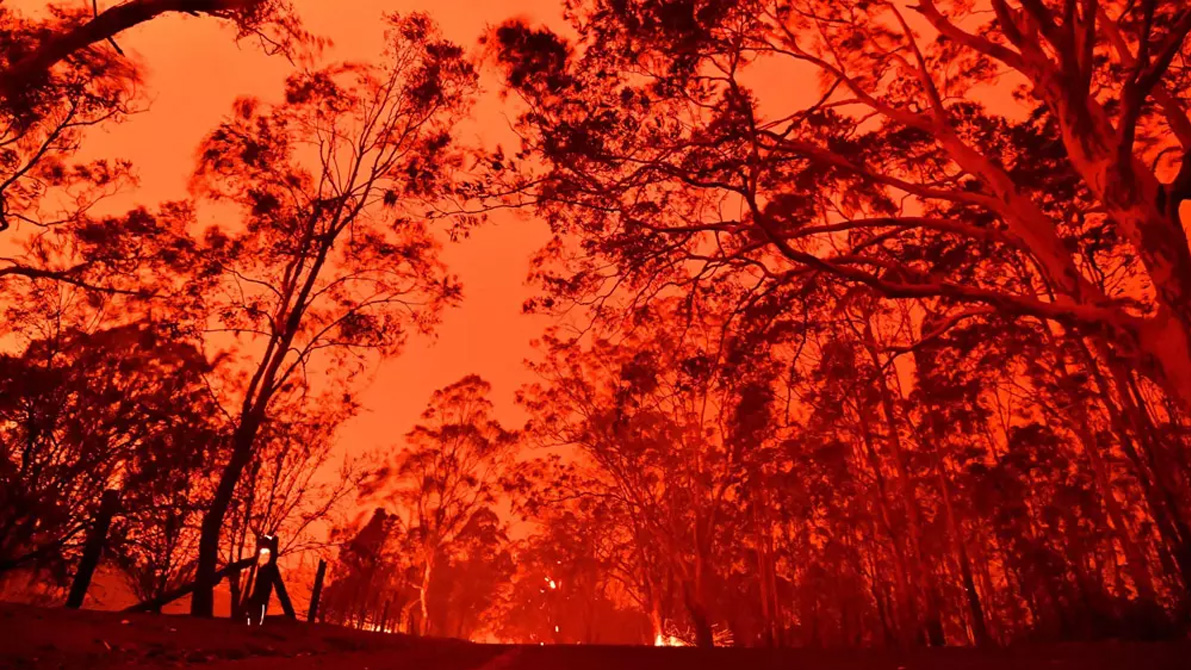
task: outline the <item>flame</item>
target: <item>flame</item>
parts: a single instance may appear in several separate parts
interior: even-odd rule
[[[684,642],[673,636],[664,636],[660,633],[656,635],[654,645],[658,647],[665,646],[675,647],[684,646],[688,646]]]

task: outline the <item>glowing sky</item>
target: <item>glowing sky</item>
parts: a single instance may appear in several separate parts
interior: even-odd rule
[[[521,363],[530,352],[528,341],[542,331],[543,319],[521,315],[521,304],[531,291],[525,284],[529,255],[547,239],[544,223],[504,213],[460,243],[448,245],[443,255],[451,270],[460,276],[466,289],[463,305],[446,313],[436,339],[415,338],[401,357],[382,363],[361,394],[364,411],[340,431],[340,445],[350,452],[394,445],[418,418],[431,392],[473,371],[491,382],[499,418],[518,428],[524,417],[512,401],[516,388],[530,377]],[[135,28],[119,36],[120,47],[144,64],[149,110],[91,136],[85,146],[85,155],[128,158],[136,164],[140,187],[106,205],[116,211],[136,203],[151,206],[161,201],[184,198],[195,150],[203,135],[217,124],[237,96],[253,95],[266,99],[276,96],[292,67],[284,58],[267,56],[248,40],[237,46],[232,28],[209,18],[170,16]],[[445,36],[469,50],[479,50],[478,40],[487,27],[514,16],[562,28],[561,3],[557,0],[509,0],[500,3],[477,0],[295,0],[309,30],[333,40],[327,58],[348,60],[376,58],[382,46],[382,13],[427,10],[439,24]],[[494,73],[486,72],[482,80],[486,90],[476,108],[474,121],[460,130],[464,140],[473,143],[507,141],[510,111],[499,99]],[[15,4],[22,9],[43,4],[34,0],[20,0]]]
[[[415,422],[431,392],[473,371],[491,382],[499,418],[516,427],[524,417],[512,401],[516,388],[530,378],[522,363],[531,352],[527,342],[541,332],[547,321],[521,314],[521,305],[532,289],[525,285],[529,255],[547,239],[543,222],[505,213],[460,243],[447,246],[444,256],[451,270],[461,277],[466,291],[463,305],[446,313],[436,339],[415,338],[401,357],[381,363],[361,394],[364,411],[340,432],[340,446],[352,452],[394,445]],[[280,93],[282,80],[293,68],[284,58],[266,55],[249,41],[236,45],[231,27],[207,17],[169,16],[142,25],[118,36],[121,47],[143,62],[150,108],[122,124],[110,125],[87,140],[85,155],[131,158],[140,173],[140,187],[107,204],[113,210],[185,197],[195,149],[203,135],[217,124],[237,96],[249,94],[267,99]],[[332,59],[369,59],[381,50],[383,30],[380,18],[384,12],[426,11],[437,21],[446,37],[475,52],[485,28],[516,16],[566,32],[561,0],[293,0],[310,30],[334,42],[326,55]],[[818,95],[809,73],[758,65],[743,78],[762,92],[761,109],[787,110],[812,101]],[[486,89],[471,121],[460,132],[465,141],[490,145],[508,139],[511,109],[498,98],[496,77],[488,70],[482,79]],[[985,102],[1001,113],[1013,113],[1014,103],[1004,84],[989,91]],[[44,6],[43,0],[10,0],[18,9],[33,10]],[[114,2],[99,2],[100,10]],[[74,0],[87,7],[91,0]]]

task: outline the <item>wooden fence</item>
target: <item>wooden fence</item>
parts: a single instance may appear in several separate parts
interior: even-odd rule
[[[215,584],[246,571],[253,575],[252,590],[243,610],[237,613],[233,602],[233,616],[241,616],[248,625],[262,625],[274,592],[286,617],[296,620],[296,615],[278,565],[279,552],[279,538],[273,534],[258,537],[255,555],[228,564],[215,573]],[[103,495],[100,506],[92,521],[65,605],[71,608],[81,608],[107,542],[110,526],[119,509],[119,490],[106,490]],[[193,593],[197,586],[197,579],[182,586],[127,608],[124,612],[158,612],[166,605]],[[326,562],[320,558],[312,591],[307,621],[314,622],[319,613],[318,608],[326,570]]]

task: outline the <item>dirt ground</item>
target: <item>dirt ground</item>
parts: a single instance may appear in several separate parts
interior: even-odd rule
[[[473,644],[454,640],[420,639],[270,619],[263,627],[250,628],[227,620],[192,620],[187,617],[54,609],[0,603],[0,669],[44,668],[61,670],[198,667],[213,670],[313,670],[317,668],[359,670],[652,670],[717,668],[775,670],[988,670],[1004,668],[1026,670],[1191,669],[1191,642],[1072,644],[988,650],[954,649],[924,650],[902,654],[883,651],[760,650],[582,646],[530,647]]]

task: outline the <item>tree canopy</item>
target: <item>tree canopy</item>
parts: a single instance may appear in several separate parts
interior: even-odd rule
[[[27,14],[0,6],[0,589],[9,595],[26,579],[47,598],[61,596],[106,490],[121,497],[102,559],[138,598],[153,603],[190,585],[192,615],[216,616],[216,584],[264,538],[276,538],[287,570],[329,561],[322,619],[358,629],[508,642],[897,648],[1185,637],[1191,625],[1191,250],[1185,233],[1191,186],[1191,8],[1175,0],[849,0],[568,0],[558,4],[570,27],[559,33],[515,17],[489,28],[479,48],[443,35],[429,13],[385,15],[383,50],[370,59],[338,63],[298,4],[271,0],[129,0]],[[143,64],[122,53],[121,31],[180,11],[220,20],[293,66],[275,91],[245,91],[195,148],[186,194],[161,203],[136,190],[136,166],[116,157],[81,159],[90,133],[132,117],[148,101]],[[351,421],[369,409],[385,420],[413,409],[364,393],[377,367],[427,344],[467,296],[446,251],[476,225],[518,237],[504,210],[544,223],[552,236],[528,263],[524,309],[546,324],[526,349],[526,384],[475,372],[434,370],[420,419],[390,422],[365,445],[343,438]],[[229,616],[241,618],[251,600],[247,574],[229,573]],[[475,127],[512,129],[517,146],[499,147]],[[110,205],[115,193],[135,196],[126,212]]]

